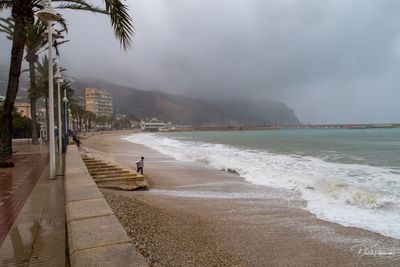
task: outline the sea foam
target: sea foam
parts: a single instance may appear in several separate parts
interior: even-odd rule
[[[137,143],[142,144],[181,161],[193,162],[224,170],[233,170],[248,181],[255,184],[294,190],[300,193],[307,203],[305,208],[321,219],[337,223],[344,226],[361,228],[376,232],[393,238],[400,239],[400,175],[393,169],[363,165],[326,162],[321,159],[306,156],[274,154],[264,150],[246,149],[219,144],[215,144],[185,140],[178,140],[158,134],[135,134],[124,139]]]

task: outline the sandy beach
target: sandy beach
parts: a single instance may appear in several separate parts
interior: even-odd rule
[[[122,139],[130,133],[119,133],[95,135],[82,140],[82,145],[108,154],[116,158],[125,165],[133,168],[140,155],[145,157],[145,173],[151,190],[130,192],[105,189],[102,192],[132,239],[136,247],[146,258],[152,266],[400,266],[400,241],[361,229],[347,227],[321,220],[302,208],[305,204],[297,194],[248,183],[237,175],[189,163],[179,162],[148,148]]]

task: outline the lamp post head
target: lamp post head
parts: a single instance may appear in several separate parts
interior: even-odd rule
[[[63,80],[58,66],[57,65],[56,73],[53,75],[55,76],[53,76],[57,83],[59,83],[63,82]]]
[[[64,89],[64,95],[63,102],[68,103],[68,97],[67,99],[66,89]]]
[[[46,22],[57,21],[60,19],[59,15],[57,14],[55,10],[51,5],[51,3],[47,1],[43,1],[43,4],[44,8],[37,12],[37,16],[41,19]]]

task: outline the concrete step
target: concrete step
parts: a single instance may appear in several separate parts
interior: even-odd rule
[[[93,161],[97,162],[102,161],[100,159],[88,158],[84,158],[82,159],[86,162]]]
[[[127,189],[133,190],[135,188],[142,187],[147,188],[147,184],[145,181],[144,176],[123,169],[107,163],[97,159],[86,157],[82,157],[88,170],[94,181],[99,184],[99,187],[110,187],[121,188],[121,186]]]
[[[120,177],[108,178],[94,179],[95,182],[98,183],[112,182],[117,181],[128,181],[126,182],[133,181],[144,181],[144,177],[142,176],[132,176],[128,177]]]
[[[91,172],[95,173],[112,172],[129,172],[129,171],[118,167],[115,167],[111,168],[94,168],[88,169],[90,173]]]
[[[84,163],[103,163],[103,161],[99,160],[84,160]]]
[[[106,163],[102,162],[84,162],[86,166],[87,165],[108,165]]]
[[[122,170],[122,168],[113,166],[88,166],[86,167],[90,170]]]
[[[114,166],[109,164],[103,163],[92,163],[94,164],[90,163],[86,163],[85,165],[89,167],[94,167],[109,166]]]
[[[97,160],[97,159],[85,156],[83,156],[82,159],[85,160]]]
[[[93,175],[91,176],[95,179],[103,178],[107,178],[122,177],[120,178],[127,177],[137,177],[137,175],[133,173],[118,173],[116,174],[107,174]]]
[[[114,166],[87,166],[86,165],[87,169],[92,170],[103,170],[112,169],[110,170],[117,169],[122,169]]]
[[[92,169],[97,168],[119,168],[121,167],[117,167],[113,165],[85,165],[89,168],[94,168]]]
[[[148,186],[146,182],[144,181],[133,181],[135,182],[122,183],[121,185],[121,182],[113,183],[106,183],[98,184],[98,187],[101,188],[105,188],[118,190],[131,191],[139,189],[144,189],[144,190],[148,189]]]
[[[126,170],[120,170],[104,171],[90,171],[89,169],[89,173],[93,176],[103,175],[116,174],[129,174],[130,172]]]
[[[93,173],[98,172],[118,172],[123,170],[121,168],[117,168],[113,167],[114,168],[88,168],[88,169],[90,173],[93,172]]]

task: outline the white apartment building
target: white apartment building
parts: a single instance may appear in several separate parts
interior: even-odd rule
[[[98,116],[104,116],[109,117],[113,116],[113,98],[112,94],[105,90],[93,88],[86,88],[85,91],[85,107],[87,111],[91,111],[92,112]]]

